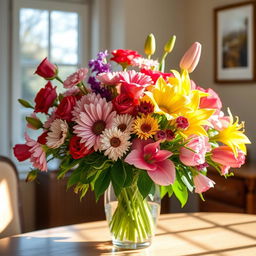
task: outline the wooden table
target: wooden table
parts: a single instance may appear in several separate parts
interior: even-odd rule
[[[23,256],[30,256],[34,255],[39,256],[78,256],[110,255],[137,256],[146,255],[151,256],[155,255],[160,256],[174,256],[178,255],[189,256],[208,256],[212,255],[227,256],[256,256],[256,215],[221,213],[196,213],[192,214],[175,214],[161,215],[158,227],[157,234],[151,247],[141,250],[131,251],[114,249],[111,244],[107,225],[105,221],[96,222],[67,226],[28,233],[3,239],[0,240],[0,256],[10,256],[14,255]]]

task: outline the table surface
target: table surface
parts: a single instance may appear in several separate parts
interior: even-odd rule
[[[0,256],[10,256],[14,255],[23,256],[45,256],[43,255],[52,256],[78,256],[110,255],[137,256],[141,255],[150,256],[156,255],[173,256],[181,255],[186,256],[208,256],[212,255],[227,256],[256,256],[256,215],[221,213],[193,213],[189,214],[173,214],[161,215],[158,225],[156,237],[154,238],[153,243],[150,248],[139,250],[118,250],[112,246],[106,221],[95,222],[66,226],[33,232],[1,239],[0,242]]]

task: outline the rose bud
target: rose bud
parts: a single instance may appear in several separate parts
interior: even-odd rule
[[[35,73],[44,78],[47,80],[51,80],[55,78],[56,77],[58,73],[58,69],[57,66],[56,66],[50,62],[49,62],[47,58],[45,58],[39,65],[36,70]]]
[[[195,42],[185,53],[180,62],[180,68],[184,70],[186,70],[190,73],[193,72],[197,65],[199,61],[201,54],[201,44],[197,42]]]

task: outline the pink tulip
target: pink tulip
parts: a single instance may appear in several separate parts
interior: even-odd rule
[[[200,173],[196,174],[193,178],[193,179],[195,187],[195,192],[198,193],[202,193],[213,187],[214,187],[215,182],[214,181],[210,179],[206,176]]]
[[[236,158],[231,148],[227,146],[221,146],[212,150],[212,154],[211,159],[215,162],[220,164],[221,166],[221,172],[223,175],[227,174],[230,168],[238,168],[242,166],[240,165],[243,165],[245,161],[245,156],[243,152],[242,151],[238,151],[238,155]]]
[[[197,42],[194,42],[191,47],[186,51],[180,62],[180,68],[183,69],[187,70],[189,73],[193,72],[197,65],[199,61],[201,54],[201,44]]]
[[[125,159],[125,162],[138,168],[144,170],[146,170],[151,179],[157,184],[165,186],[173,184],[176,175],[175,166],[172,161],[168,159],[172,154],[172,152],[165,150],[160,150],[160,141],[155,142],[149,139],[145,141],[137,139],[135,139],[133,143],[132,150]]]
[[[189,143],[186,144],[186,147],[182,147],[180,151],[180,159],[182,163],[188,166],[196,166],[205,163],[205,156],[206,152],[210,151],[210,146],[208,142],[208,137],[204,136],[193,136],[195,137],[190,137],[190,139]]]

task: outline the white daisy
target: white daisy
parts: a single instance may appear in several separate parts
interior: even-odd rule
[[[131,145],[131,142],[129,141],[130,137],[127,133],[121,131],[115,127],[114,128],[108,129],[107,129],[101,134],[100,139],[100,148],[101,150],[105,150],[104,155],[109,157],[108,158],[114,161],[117,161],[117,159],[122,157],[128,150]]]
[[[125,114],[123,115],[117,115],[114,119],[113,123],[113,127],[115,127],[119,129],[121,131],[129,134],[131,132],[133,123],[134,122],[134,118],[130,115],[129,114]]]
[[[51,148],[57,148],[61,146],[64,142],[67,136],[68,130],[68,125],[66,121],[65,120],[57,119],[53,121],[50,126],[50,131],[49,131],[47,136],[46,139],[47,140],[46,145]]]

